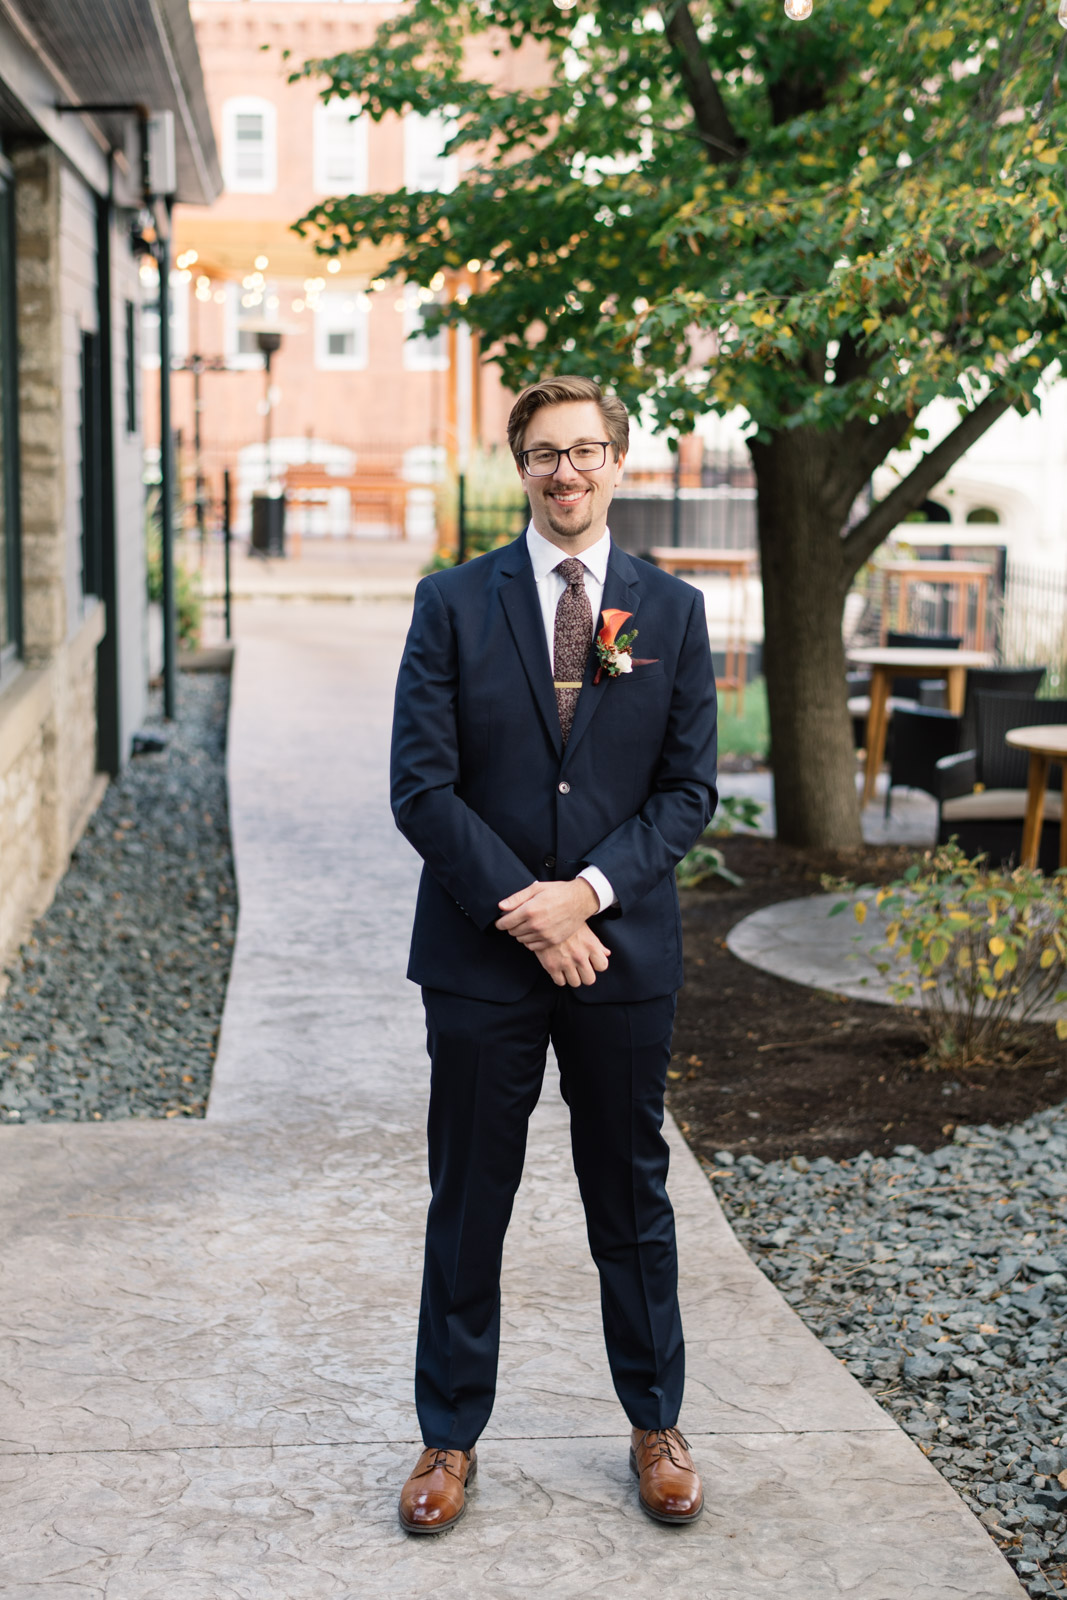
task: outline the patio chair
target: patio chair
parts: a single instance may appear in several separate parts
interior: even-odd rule
[[[976,697],[982,694],[1007,694],[1036,698],[1046,668],[975,668],[968,671],[963,716],[940,709],[924,706],[902,706],[895,712],[885,807],[886,818],[890,816],[892,790],[901,787],[918,789],[936,798],[938,793],[936,765],[943,758],[976,747],[977,733],[975,710]]]
[[[1067,700],[1038,700],[1025,695],[980,693],[975,696],[976,746],[939,760],[936,765],[939,808],[938,843],[946,843],[954,834],[969,857],[984,851],[993,863],[1019,860],[1027,796],[1029,759],[1025,752],[1006,745],[1005,734],[1013,728],[1036,725],[1067,724]],[[1041,869],[1049,874],[1057,869],[1059,854],[1059,827],[1062,814],[1062,766],[1052,766],[1038,858]]]

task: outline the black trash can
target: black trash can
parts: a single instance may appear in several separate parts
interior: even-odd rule
[[[252,493],[251,547],[253,551],[270,556],[285,556],[285,494],[272,495],[263,490]]]

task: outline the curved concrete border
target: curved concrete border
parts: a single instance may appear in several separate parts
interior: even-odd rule
[[[886,920],[865,895],[868,906],[867,921],[860,927],[850,909],[831,918],[830,911],[845,898],[838,892],[780,902],[750,914],[735,925],[727,935],[727,947],[735,956],[762,970],[807,986],[883,1004],[895,1004],[889,993],[889,980],[877,971],[872,952],[881,939]]]

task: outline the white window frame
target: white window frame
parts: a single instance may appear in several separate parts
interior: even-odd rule
[[[405,284],[404,289],[404,304],[403,319],[404,325],[403,366],[406,371],[447,371],[449,367],[448,340],[448,328],[442,327],[432,340],[419,336],[423,321],[423,303],[417,285]]]
[[[189,279],[176,270],[172,270],[170,276],[171,333],[170,350],[172,364],[183,362],[189,353]],[[158,318],[158,287],[146,292],[143,286],[140,307],[140,324],[139,335],[142,370],[158,370],[160,365]],[[152,348],[148,347],[147,336],[154,328],[155,334]]]
[[[314,314],[315,365],[318,370],[347,371],[365,370],[368,364],[369,338],[369,314],[362,302],[361,291],[355,288],[348,290],[337,288],[320,293]],[[355,351],[349,355],[330,354],[328,347],[329,335],[338,332],[355,334]],[[345,310],[346,302],[352,302],[353,310]]]
[[[277,186],[277,115],[274,103],[261,97],[243,96],[227,99],[222,108],[223,131],[222,148],[222,162],[226,189],[235,193],[273,193]],[[238,118],[243,115],[260,115],[263,119],[263,174],[258,180],[239,176],[237,169],[238,140],[237,129]]]
[[[404,118],[404,184],[408,191],[451,193],[459,182],[459,165],[457,156],[444,156],[440,153],[456,130],[456,121],[437,112],[427,116],[409,111]]]
[[[326,195],[365,193],[368,187],[368,117],[357,110],[351,99],[335,98],[329,102],[317,104],[314,109],[313,138],[313,180],[316,193]],[[350,130],[352,142],[350,175],[343,177],[331,177],[328,168],[331,146],[332,126],[343,122]]]
[[[224,309],[224,345],[227,367],[238,370],[262,370],[264,363],[263,354],[258,351],[242,352],[239,347],[239,336],[241,329],[241,299],[246,292],[240,283],[231,282],[226,285],[226,299]],[[278,295],[277,285],[268,283],[264,286],[262,302],[248,311],[249,320],[275,324],[279,319],[277,309],[270,309],[266,303],[269,298]]]

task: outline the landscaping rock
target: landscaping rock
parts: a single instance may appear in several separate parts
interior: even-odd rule
[[[1058,1478],[1067,1468],[1067,1124],[1067,1106],[1038,1112],[1017,1128],[956,1127],[951,1144],[929,1154],[904,1144],[887,1157],[865,1154],[847,1161],[756,1162],[744,1153],[714,1184],[736,1234],[811,1328],[898,1421],[981,1518],[1032,1596],[1067,1596],[1067,1488]]]
[[[235,934],[236,899],[224,766],[230,679],[219,673],[179,676],[178,715],[162,751],[135,757],[109,788],[82,838],[50,907],[8,970],[9,985],[0,1002],[0,1121],[16,1122],[204,1116]],[[147,725],[162,725],[158,695]]]

